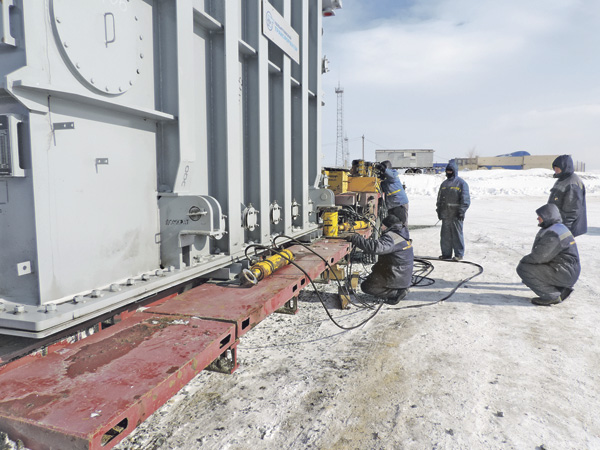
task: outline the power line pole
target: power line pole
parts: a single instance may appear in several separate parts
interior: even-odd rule
[[[344,163],[345,156],[344,147],[343,105],[343,98],[344,90],[338,82],[338,86],[334,89],[337,95],[337,125],[336,148],[336,167],[341,167]]]

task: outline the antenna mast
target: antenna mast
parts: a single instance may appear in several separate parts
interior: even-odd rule
[[[344,144],[343,107],[343,98],[344,90],[338,82],[338,86],[335,88],[335,92],[337,95],[337,127],[336,150],[336,167],[345,167],[346,163]]]

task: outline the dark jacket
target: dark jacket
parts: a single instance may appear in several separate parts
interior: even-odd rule
[[[381,280],[382,286],[399,289],[411,287],[414,257],[412,245],[407,227],[399,222],[383,232],[381,236],[378,240],[367,239],[357,234],[352,239],[353,244],[357,247],[368,253],[379,255],[378,261],[372,266],[372,275]]]
[[[454,172],[454,176],[443,181],[439,189],[436,207],[438,218],[444,220],[449,219],[464,218],[466,211],[470,205],[470,197],[468,184],[462,178],[458,177],[458,168],[454,162],[450,162],[445,169],[452,168]]]
[[[391,209],[408,203],[408,198],[396,169],[386,169],[383,175],[384,177],[381,182],[382,189],[386,196],[387,209]]]
[[[574,284],[578,278],[581,270],[577,246],[574,238],[572,234],[565,225],[561,223],[561,219],[560,214],[556,206],[551,204],[547,204],[535,211],[544,221],[539,225],[543,228],[537,234],[530,254],[523,257],[521,262],[528,264],[546,264],[553,268],[556,272],[562,271],[564,275],[571,280],[571,284]]]
[[[553,176],[559,179],[555,183],[550,193],[548,203],[555,204],[559,209],[563,224],[571,231],[574,236],[578,236],[587,233],[587,220],[586,191],[584,185],[578,176],[574,172],[573,161],[569,155],[561,155],[555,159],[552,166],[561,168],[561,173]]]

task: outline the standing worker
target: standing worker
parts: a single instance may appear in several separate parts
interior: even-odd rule
[[[553,178],[558,178],[551,191],[548,203],[557,205],[563,223],[571,232],[574,236],[578,236],[587,233],[586,189],[579,176],[574,173],[574,167],[572,158],[568,155],[561,155],[555,159],[552,165],[555,173]]]
[[[393,215],[389,215],[381,222],[386,228],[378,240],[366,239],[359,234],[353,234],[345,238],[355,246],[368,253],[380,255],[377,262],[373,265],[371,273],[361,285],[362,292],[381,298],[388,304],[394,305],[406,297],[412,282],[412,277],[414,258],[412,243],[409,237],[409,231],[399,218]]]
[[[531,253],[522,258],[516,269],[524,284],[528,286],[538,297],[531,299],[533,303],[539,305],[550,305],[562,302],[572,293],[573,287],[580,275],[580,264],[578,250],[573,235],[561,221],[561,215],[555,204],[547,204],[537,209],[538,223],[542,229],[536,234]]]
[[[451,161],[447,166],[445,170],[447,179],[442,182],[438,194],[436,209],[438,217],[442,222],[440,239],[441,253],[440,259],[452,259],[455,261],[463,260],[465,248],[463,233],[463,225],[466,211],[470,205],[470,198],[468,185],[462,178],[458,177],[458,170],[456,164]],[[454,257],[451,256],[454,251]]]
[[[381,186],[385,196],[388,213],[397,217],[405,225],[407,225],[408,215],[408,198],[405,191],[396,169],[393,169],[391,161],[386,160],[376,166],[381,180]]]

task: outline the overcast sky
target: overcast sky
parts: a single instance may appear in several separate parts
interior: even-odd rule
[[[490,156],[525,150],[534,155],[571,154],[574,160],[585,162],[587,170],[600,170],[600,0],[343,0],[343,9],[337,11],[335,17],[323,18],[323,52],[329,61],[329,72],[322,77],[326,104],[323,110],[323,165],[335,165],[337,96],[334,89],[339,83],[344,90],[344,130],[348,140],[351,159],[360,158],[362,153],[362,136],[365,135],[365,159],[374,160],[377,148],[430,148],[435,150],[435,161],[440,162],[474,153],[480,156]]]

